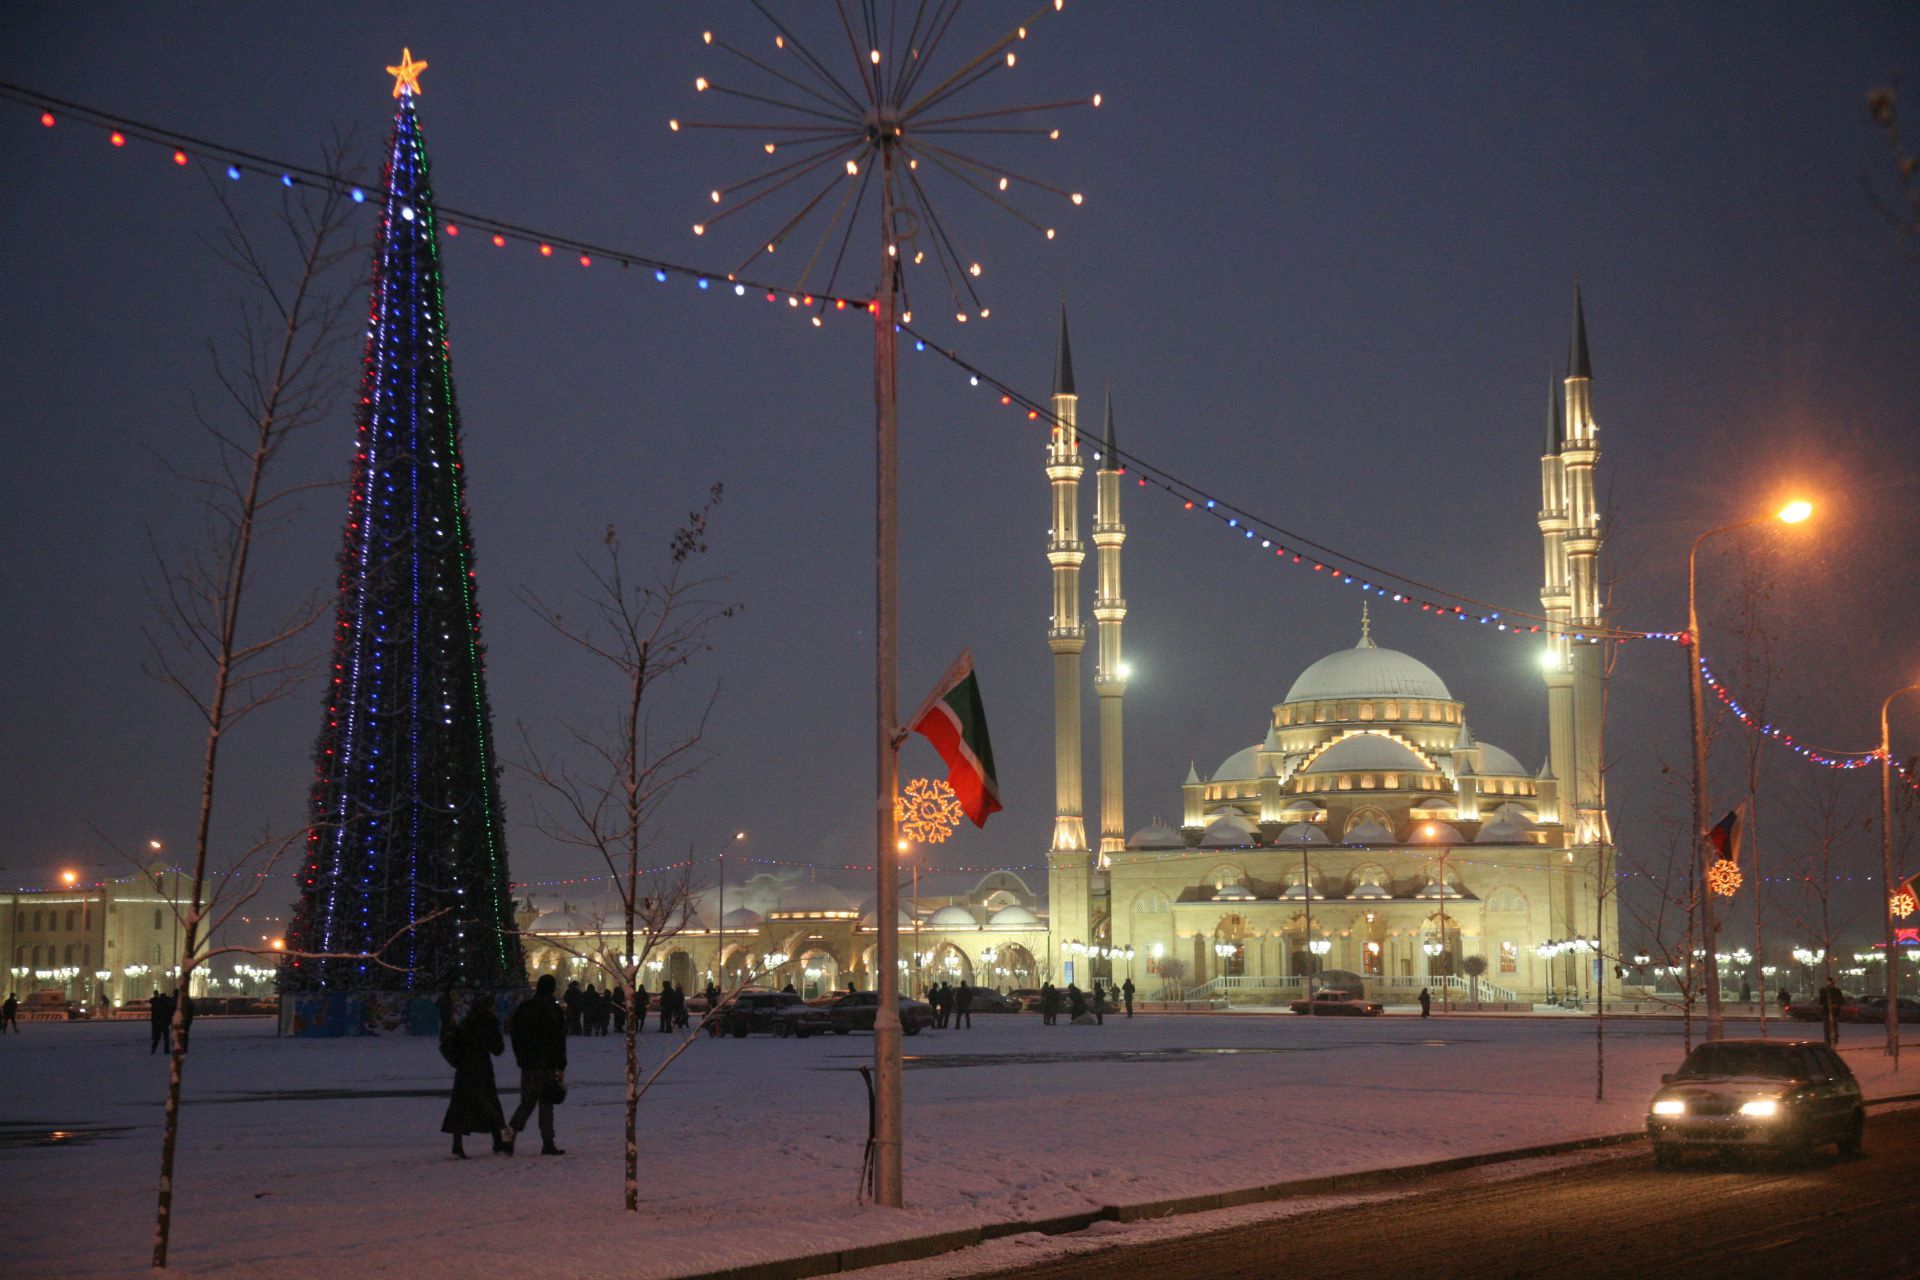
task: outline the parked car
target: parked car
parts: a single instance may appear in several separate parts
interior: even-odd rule
[[[1853,1020],[1873,1024],[1884,1024],[1887,998],[1883,996],[1874,996],[1861,1001],[1857,1008],[1857,1016]],[[1901,1023],[1920,1022],[1920,1000],[1899,996],[1897,1006],[1897,1021]]]
[[[1847,1063],[1822,1042],[1750,1040],[1711,1041],[1694,1047],[1678,1071],[1667,1075],[1650,1103],[1647,1124],[1657,1166],[1669,1169],[1687,1148],[1768,1148],[1792,1159],[1803,1159],[1813,1147],[1832,1142],[1843,1155],[1859,1155],[1864,1123],[1862,1092]]]
[[[834,1033],[844,1035],[856,1030],[871,1032],[880,1006],[878,993],[870,991],[842,993],[828,1011]],[[898,998],[903,1033],[916,1036],[921,1029],[932,1027],[934,1019],[931,1007],[922,1001],[903,996]]]
[[[1824,1021],[1824,1011],[1821,993],[1817,991],[1804,998],[1790,1001],[1787,1007],[1787,1015],[1796,1020],[1815,1022]],[[1837,994],[1838,1006],[1838,1021],[1859,1021],[1861,1000],[1857,997],[1842,992]]]
[[[1383,1005],[1377,1002],[1370,1001],[1343,990],[1329,989],[1315,992],[1310,1000],[1302,999],[1291,1002],[1290,1009],[1295,1014],[1323,1016],[1379,1016],[1383,1011]]]
[[[1024,1006],[1020,1002],[989,988],[973,986],[967,989],[971,992],[970,1014],[981,1014],[1019,1013]],[[956,987],[953,992],[956,994],[960,988]]]
[[[767,1032],[780,1037],[804,1037],[832,1030],[829,1011],[809,1006],[797,994],[786,992],[741,992],[706,1024],[710,1035],[730,1034],[736,1037],[744,1037],[754,1032]]]

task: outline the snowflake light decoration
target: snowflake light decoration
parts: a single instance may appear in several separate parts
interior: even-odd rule
[[[1706,873],[1707,884],[1712,892],[1723,897],[1732,897],[1743,883],[1743,877],[1736,863],[1730,859],[1718,859],[1710,865]]]
[[[895,822],[901,837],[914,843],[935,844],[944,842],[956,828],[964,815],[955,793],[944,780],[916,778],[895,799]]]
[[[1902,888],[1891,896],[1889,907],[1893,914],[1900,919],[1905,919],[1911,916],[1920,905],[1913,890],[1909,888]]]

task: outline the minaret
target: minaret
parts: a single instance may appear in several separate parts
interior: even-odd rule
[[[1093,532],[1097,563],[1097,580],[1094,612],[1099,632],[1095,687],[1100,709],[1101,813],[1100,854],[1107,855],[1125,849],[1123,707],[1128,671],[1123,659],[1122,628],[1127,609],[1121,582],[1121,553],[1127,532],[1120,518],[1120,463],[1115,453],[1115,432],[1110,388],[1106,397],[1103,441],[1097,478],[1096,510]]]
[[[1565,634],[1571,608],[1565,541],[1568,522],[1561,451],[1565,442],[1564,381],[1550,376],[1548,420],[1541,464],[1542,497],[1538,520],[1543,542],[1544,568],[1541,601],[1549,626],[1546,648],[1542,653],[1543,675],[1548,694],[1549,744],[1543,776],[1555,779],[1555,807],[1549,810],[1543,788],[1541,819],[1573,825],[1571,788],[1560,784],[1570,780],[1572,753],[1572,676],[1569,654],[1571,646]],[[1564,815],[1557,811],[1559,798],[1564,797],[1569,811]]]
[[[1054,698],[1056,753],[1056,813],[1049,855],[1049,949],[1053,972],[1060,983],[1087,981],[1087,973],[1069,973],[1063,942],[1090,943],[1091,856],[1086,837],[1082,799],[1081,660],[1086,638],[1079,611],[1079,569],[1085,558],[1078,522],[1078,486],[1083,474],[1077,431],[1077,406],[1065,309],[1062,305],[1052,399],[1055,422],[1048,447],[1046,467],[1053,499],[1048,551],[1052,582],[1052,609],[1047,636],[1054,659]]]
[[[1576,305],[1565,387],[1565,437],[1561,450],[1567,590],[1569,600],[1567,624],[1575,634],[1590,633],[1603,624],[1598,567],[1601,533],[1594,486],[1594,470],[1600,453],[1591,403],[1591,369],[1581,297],[1576,287]],[[1601,770],[1602,684],[1603,646],[1590,643],[1573,643],[1569,654],[1573,683],[1570,769],[1555,768],[1560,778],[1563,807],[1571,804],[1573,821],[1566,823],[1578,844],[1591,844],[1606,839]]]

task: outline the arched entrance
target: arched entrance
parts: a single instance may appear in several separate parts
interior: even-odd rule
[[[1033,987],[1038,985],[1036,960],[1029,949],[1017,942],[989,947],[982,952],[980,974],[986,984],[1002,992],[1014,989]]]
[[[805,952],[799,957],[797,987],[803,998],[813,999],[844,987],[840,977],[841,968],[836,957],[826,949],[816,948]]]
[[[1250,932],[1245,918],[1237,914],[1230,914],[1222,917],[1216,926],[1213,937],[1213,972],[1215,976],[1234,977],[1244,976],[1247,972],[1247,949]]]
[[[691,991],[695,985],[696,972],[694,962],[690,954],[683,950],[674,950],[667,955],[664,973],[664,977],[682,991]]]
[[[932,954],[926,975],[927,986],[940,981],[953,984],[975,985],[973,963],[958,946],[948,942],[940,945]]]

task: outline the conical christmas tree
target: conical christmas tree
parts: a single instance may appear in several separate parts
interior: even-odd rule
[[[305,859],[287,950],[296,953],[381,953],[381,959],[287,957],[281,982],[289,990],[427,990],[513,987],[525,984],[522,950],[514,928],[456,405],[445,325],[434,206],[425,147],[413,105],[419,69],[408,54],[398,68],[383,217],[376,244],[369,319],[326,713],[316,750]]]

